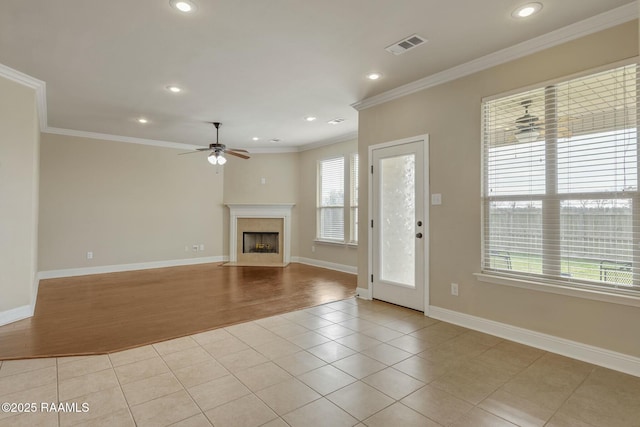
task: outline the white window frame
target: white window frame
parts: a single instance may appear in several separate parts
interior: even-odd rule
[[[350,234],[349,245],[358,245],[358,228],[359,196],[359,176],[360,161],[358,153],[353,153],[348,157],[350,158],[349,165],[348,183],[349,193],[349,232]],[[354,170],[354,162],[358,165],[356,170]]]
[[[320,242],[340,243],[344,243],[346,232],[346,217],[344,212],[347,196],[345,189],[346,178],[345,173],[346,165],[345,156],[332,156],[318,161],[317,168],[317,222],[316,240]],[[342,160],[343,176],[342,190],[343,192],[343,203],[339,205],[322,205],[323,179],[322,171],[324,162],[325,163],[337,160]],[[322,223],[322,212],[327,209],[343,209],[343,222],[342,239],[337,239],[323,236]]]
[[[478,280],[498,284],[590,299],[640,307],[640,292],[636,289],[628,291],[622,291],[604,286],[594,286],[587,283],[582,284],[572,281],[564,280],[560,277],[551,278],[530,274],[511,273],[487,269],[481,266],[481,272],[475,274]],[[548,87],[577,78],[631,64],[637,63],[638,57],[628,60],[622,61],[582,73],[503,94],[485,98],[483,102],[525,92],[535,88]],[[482,169],[482,218],[481,223],[482,237],[481,242],[482,260],[484,264],[486,243],[485,236],[485,220],[489,214],[488,207],[491,198],[486,195],[486,182],[487,174],[486,153],[483,147],[481,159]],[[624,198],[631,198],[634,207],[633,212],[635,224],[640,211],[640,193],[637,189],[624,194]],[[551,210],[551,223],[559,224],[560,209]],[[553,168],[545,168],[545,174],[547,182],[555,178],[555,172]],[[638,247],[634,252],[634,261],[633,265],[634,275],[640,267],[638,263]],[[484,109],[482,109],[482,138],[484,148]],[[545,191],[545,195],[531,196],[542,201],[550,196]],[[553,194],[554,199],[562,201],[566,198],[562,195]],[[567,194],[566,200],[576,199],[576,194]],[[557,264],[561,255],[557,255],[555,262],[546,264]],[[510,196],[502,196],[500,200],[508,200]],[[589,197],[598,196],[598,193],[589,193]],[[613,193],[606,193],[606,198],[611,198]],[[634,240],[639,240],[640,236],[634,236]],[[514,201],[520,196],[513,196]],[[637,159],[640,163],[640,154]],[[548,215],[548,209],[544,215]],[[543,229],[543,233],[549,231]]]
[[[346,245],[352,247],[357,247],[358,242],[357,239],[357,218],[352,219],[352,208],[358,209],[357,204],[352,206],[352,190],[351,183],[354,178],[351,174],[354,157],[359,153],[349,153],[351,154],[337,155],[324,158],[317,161],[317,171],[316,175],[317,179],[316,202],[316,233],[315,242],[322,244]],[[323,162],[329,161],[342,158],[344,167],[343,176],[343,196],[344,204],[332,206],[321,206],[322,184],[322,178],[321,174]],[[327,208],[342,208],[344,224],[342,239],[333,239],[322,236],[321,223],[322,210]],[[353,230],[352,224],[356,225],[355,230]]]

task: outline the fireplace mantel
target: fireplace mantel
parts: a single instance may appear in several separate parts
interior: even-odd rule
[[[285,266],[289,264],[291,256],[291,213],[292,209],[295,204],[291,203],[271,204],[250,204],[226,203],[230,211],[229,238],[229,263],[233,264],[238,262],[238,218],[278,218],[283,220],[283,265]]]

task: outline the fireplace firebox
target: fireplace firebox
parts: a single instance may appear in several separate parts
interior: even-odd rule
[[[242,253],[270,253],[279,254],[279,232],[243,232],[243,244]]]

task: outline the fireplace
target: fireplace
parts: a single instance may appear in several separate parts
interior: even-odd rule
[[[287,265],[290,261],[290,246],[291,238],[290,233],[291,211],[293,204],[267,205],[226,204],[230,209],[230,218],[229,263],[224,265],[251,266],[267,266],[282,267]]]

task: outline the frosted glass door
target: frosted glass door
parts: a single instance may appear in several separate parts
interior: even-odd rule
[[[380,161],[380,179],[381,183],[380,194],[380,229],[381,237],[380,276],[381,280],[411,287],[415,287],[415,226],[416,222],[415,213],[415,169],[416,163],[415,154],[408,154],[382,159]]]
[[[372,230],[372,294],[374,298],[423,311],[425,304],[425,277],[426,272],[425,249],[428,233],[427,222],[425,218],[424,196],[426,160],[424,154],[426,141],[419,140],[414,142],[402,143],[372,150]]]

